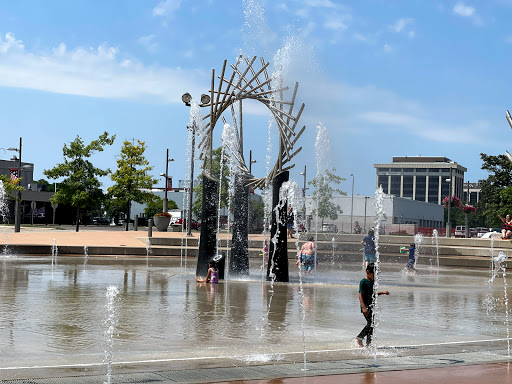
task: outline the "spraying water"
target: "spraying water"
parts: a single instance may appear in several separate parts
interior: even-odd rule
[[[504,252],[499,252],[497,256],[493,258],[493,272],[491,277],[489,280],[489,284],[492,284],[501,271],[502,275],[504,288],[503,298],[503,302],[505,307],[505,322],[507,345],[507,356],[510,356],[510,342],[509,319],[509,309],[507,291],[506,268],[506,263],[507,257]]]
[[[88,257],[89,257],[88,252],[88,247],[85,243],[84,248],[84,267],[87,263]]]
[[[417,263],[422,251],[422,246],[424,239],[424,238],[423,234],[419,233],[418,233],[414,235],[415,251],[415,259],[414,268],[416,268]]]
[[[7,198],[6,193],[3,182],[1,180],[0,183],[0,219],[2,223],[6,223],[7,221],[8,208],[7,203]],[[8,249],[7,242],[8,236],[7,229],[5,229],[4,232],[4,236],[5,240],[4,245],[2,252],[3,256],[9,255],[9,251]]]
[[[316,157],[316,186],[314,195],[315,209],[315,244],[318,244],[318,236],[319,208],[318,193],[325,181],[325,176],[326,172],[331,166],[331,148],[330,139],[326,128],[321,122],[316,126],[317,134],[315,143]],[[316,254],[315,256],[315,270],[318,262]]]
[[[434,255],[433,255],[436,259],[436,270],[435,274],[438,275],[439,275],[439,242],[438,233],[437,229],[434,229],[432,233],[432,245],[434,246],[432,250],[432,251]]]
[[[374,240],[375,246],[375,268],[374,293],[372,313],[372,321],[374,329],[371,346],[374,356],[375,360],[377,356],[377,332],[381,314],[378,301],[378,292],[380,284],[380,254],[379,247],[380,229],[385,217],[383,205],[384,194],[381,186],[375,191],[375,201],[374,203],[376,215],[375,222]]]
[[[118,318],[117,311],[117,296],[119,293],[119,288],[113,285],[112,286],[108,286],[106,294],[106,313],[105,324],[106,328],[105,333],[105,357],[104,362],[107,366],[107,371],[106,380],[103,384],[111,384],[112,369],[113,353],[113,349],[115,330]]]
[[[56,242],[56,237],[55,239],[54,237],[53,242],[51,249],[51,253],[52,269],[52,280],[53,278],[54,263],[56,266],[57,262],[58,248]]]

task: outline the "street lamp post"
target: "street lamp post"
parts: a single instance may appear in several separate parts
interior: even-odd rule
[[[20,232],[21,222],[21,191],[19,190],[18,189],[15,204],[15,232]],[[22,139],[20,136],[20,139],[19,148],[9,148],[6,150],[18,152],[19,156],[18,161],[18,177],[21,177],[22,163],[21,157],[22,153]]]
[[[196,127],[195,122],[190,126],[186,126],[191,132],[192,137],[191,144],[191,155],[190,178],[189,193],[188,204],[187,221],[186,226],[187,224],[187,236],[192,236],[191,231],[192,209],[193,189],[194,167],[195,145],[195,133]]]
[[[369,196],[365,196],[365,209],[364,226],[364,231],[366,234],[366,226],[367,210],[367,201],[369,198]]]
[[[354,193],[354,180],[355,178],[353,173],[350,174],[350,175],[352,178],[352,188],[351,205],[351,220],[350,218],[351,224],[351,228],[350,233],[353,233],[353,211]]]
[[[167,149],[166,154],[166,163],[165,180],[164,195],[163,208],[163,212],[167,212],[168,210],[168,163],[175,160],[173,158],[169,159],[169,149]]]
[[[445,179],[449,184],[448,206],[447,216],[446,231],[446,237],[451,237],[451,210],[452,182],[452,169],[450,165],[450,174],[449,179]]]
[[[191,222],[192,210],[193,188],[194,167],[195,145],[196,121],[195,123],[195,119],[192,124],[187,126],[187,129],[191,131],[192,136],[191,149],[191,167],[190,174],[189,197],[188,205],[187,226],[187,236],[191,236]],[[186,106],[191,107],[192,97],[188,92],[182,95],[182,100]],[[202,94],[200,99],[201,103],[199,105],[200,107],[206,105],[210,103],[210,96],[206,94]],[[210,168],[212,160],[210,157]]]
[[[303,215],[304,225],[306,226],[307,221],[306,218],[306,177],[306,164],[304,167],[304,172],[300,173],[300,175],[302,175],[304,179],[303,190]]]

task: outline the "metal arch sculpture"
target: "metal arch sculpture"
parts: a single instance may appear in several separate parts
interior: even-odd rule
[[[251,60],[239,55],[236,64],[230,64],[233,71],[229,79],[225,77],[226,72],[227,60],[224,61],[218,85],[215,87],[215,72],[213,68],[210,93],[210,102],[201,106],[210,107],[210,112],[202,119],[210,121],[205,125],[199,147],[201,152],[200,157],[205,163],[204,169],[207,169],[207,158],[211,161],[213,130],[220,117],[226,123],[223,113],[230,108],[232,114],[236,139],[235,147],[229,149],[234,158],[236,166],[240,169],[241,173],[246,175],[246,185],[255,188],[262,188],[270,182],[278,175],[294,167],[294,164],[289,164],[294,156],[302,150],[302,146],[293,152],[294,145],[305,130],[305,125],[299,132],[295,132],[296,127],[305,106],[303,103],[297,114],[293,113],[298,86],[296,82],[291,101],[285,101],[282,93],[290,88],[281,85],[277,87],[273,86],[274,77],[270,77],[267,70],[270,64],[260,57],[261,68],[257,69],[253,66],[257,58],[255,55]],[[251,175],[244,159],[243,150],[242,100],[257,100],[266,106],[272,114],[278,126],[280,138],[280,146],[277,160],[271,171],[264,178],[256,178]],[[237,122],[234,105],[236,101],[240,101],[240,121]],[[245,69],[241,69],[241,65],[244,61],[246,65]]]

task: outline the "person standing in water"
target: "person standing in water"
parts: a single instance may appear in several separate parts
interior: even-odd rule
[[[361,280],[359,286],[359,301],[361,309],[367,323],[366,325],[356,338],[356,341],[359,347],[363,347],[363,341],[366,336],[366,346],[370,346],[374,328],[373,323],[374,289],[374,284],[375,274],[374,276],[375,267],[373,263],[370,263],[366,268],[366,277]],[[389,291],[376,292],[376,295],[389,295]]]
[[[369,229],[367,237],[366,235],[361,242],[364,246],[364,251],[365,267],[367,267],[369,263],[374,263],[375,261],[375,255],[376,251],[374,239],[374,233],[373,229]]]

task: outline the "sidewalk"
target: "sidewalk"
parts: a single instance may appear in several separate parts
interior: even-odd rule
[[[471,384],[493,383],[494,384],[503,384],[512,383],[512,375],[511,368],[509,363],[499,363],[495,364],[490,364],[452,367],[446,368],[436,368],[413,370],[378,372],[370,372],[353,374],[339,375],[320,376],[297,378],[290,378],[265,380],[230,381],[229,384],[303,384],[307,383],[318,384],[331,384],[335,383],[350,384],[450,384],[458,383]],[[220,384],[225,384],[229,382],[221,382]]]
[[[145,248],[146,244],[138,238],[148,238],[147,227],[141,227],[140,231],[126,231],[120,227],[105,227],[81,226],[79,232],[75,232],[75,227],[70,226],[62,227],[57,227],[65,229],[60,229],[49,227],[22,227],[20,233],[14,233],[13,226],[0,226],[0,232],[6,233],[2,243],[9,245],[53,245],[55,238],[55,243],[59,246],[78,246],[82,247],[86,245],[90,247],[95,246],[124,247],[136,247]],[[153,232],[153,237],[182,238],[182,232],[157,232],[155,228]],[[199,232],[192,232],[194,238],[199,238]]]

